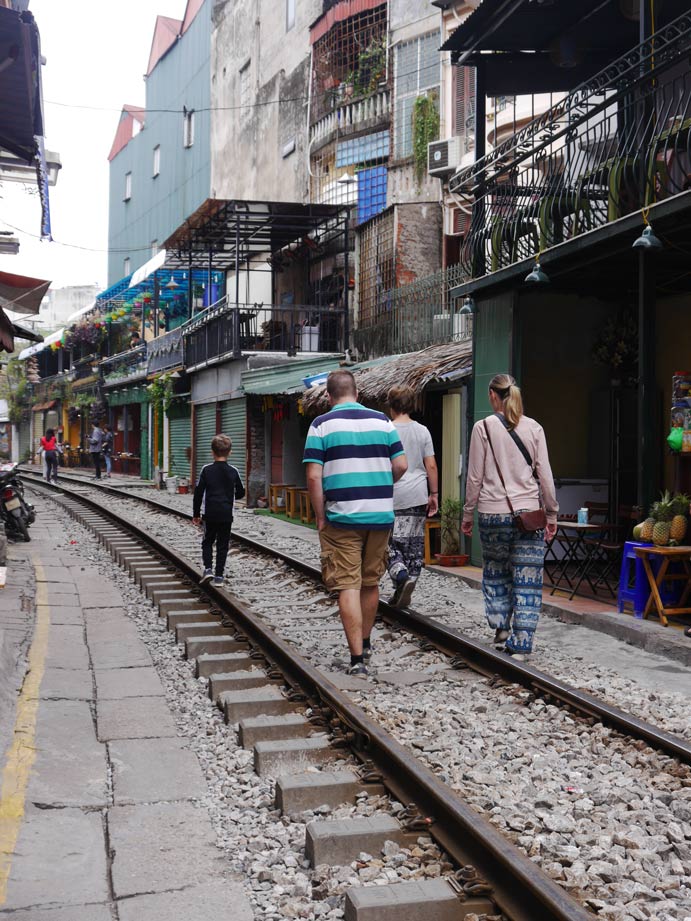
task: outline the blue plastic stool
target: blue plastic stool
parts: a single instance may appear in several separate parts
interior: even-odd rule
[[[650,589],[642,561],[635,553],[635,547],[649,546],[649,543],[633,541],[626,541],[623,552],[618,595],[618,612],[623,613],[625,603],[633,604],[634,617],[641,619],[650,594]],[[660,592],[663,603],[673,602],[677,593],[672,587],[665,587],[664,581]],[[656,572],[660,565],[659,561],[651,560],[652,569]]]

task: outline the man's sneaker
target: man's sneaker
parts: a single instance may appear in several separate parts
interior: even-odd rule
[[[416,581],[408,577],[402,584],[399,597],[396,606],[400,608],[406,608],[409,606],[412,599],[412,595],[416,585]]]
[[[502,629],[497,629],[495,633],[494,641],[494,645],[499,646],[503,646],[508,638],[509,636],[509,631]]]
[[[366,663],[371,660],[373,653],[373,649],[371,645],[368,647],[363,647],[363,657]]]
[[[348,668],[346,672],[347,676],[362,678],[367,678],[369,674],[367,666],[363,663],[356,663]]]
[[[221,586],[224,584],[224,580],[223,576],[215,576],[213,579],[213,585],[216,586]]]
[[[200,581],[202,585],[203,584],[208,582],[212,580],[213,576],[213,570],[210,568],[205,568]]]

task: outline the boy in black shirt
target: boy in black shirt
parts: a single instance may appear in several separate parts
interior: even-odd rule
[[[202,523],[201,511],[204,504],[203,523],[202,553],[204,570],[201,582],[208,582],[213,578],[213,584],[219,586],[223,584],[223,575],[228,551],[233,515],[234,500],[244,498],[245,490],[237,469],[228,463],[228,457],[232,449],[231,439],[222,433],[212,438],[211,447],[214,462],[203,467],[194,493],[193,506],[193,523],[199,527]],[[212,568],[214,542],[216,546],[215,576]]]

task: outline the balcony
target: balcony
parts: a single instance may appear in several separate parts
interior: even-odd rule
[[[184,339],[184,358],[186,369],[190,369],[228,357],[239,357],[243,352],[278,351],[293,355],[299,353],[339,353],[345,349],[346,311],[340,308],[299,305],[281,306],[259,303],[237,305],[225,298],[195,317],[181,328]]]
[[[147,377],[147,346],[143,344],[134,348],[102,360],[100,366],[104,387],[112,387],[127,384]]]
[[[449,189],[474,210],[461,255],[462,266],[471,278],[493,272],[691,189],[691,71],[687,65],[691,46],[691,15],[684,14],[649,40],[631,50],[511,136],[475,164],[454,174]]]
[[[177,368],[183,364],[183,343],[182,328],[177,328],[157,337],[148,343],[147,367],[149,373],[157,373]]]
[[[383,88],[372,95],[357,99],[333,102],[334,108],[315,121],[310,128],[310,149],[315,151],[329,143],[337,137],[344,138],[357,132],[371,131],[388,126],[391,114],[390,93],[389,88]]]

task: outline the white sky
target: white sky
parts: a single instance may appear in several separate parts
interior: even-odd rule
[[[63,165],[56,185],[50,189],[53,242],[42,242],[24,233],[19,234],[21,250],[17,256],[0,256],[0,270],[53,280],[53,287],[96,283],[104,289],[107,275],[108,155],[116,129],[122,104],[145,105],[145,73],[157,13],[183,19],[186,0],[31,0],[30,7],[40,31],[42,52],[47,62],[43,70],[44,109],[46,129],[46,149],[59,152]],[[12,229],[10,224],[39,237],[40,233],[40,207],[35,183],[32,191],[17,183],[0,184],[0,228]],[[91,106],[104,111],[56,106],[52,102]],[[84,250],[68,247],[65,243],[80,245]]]

